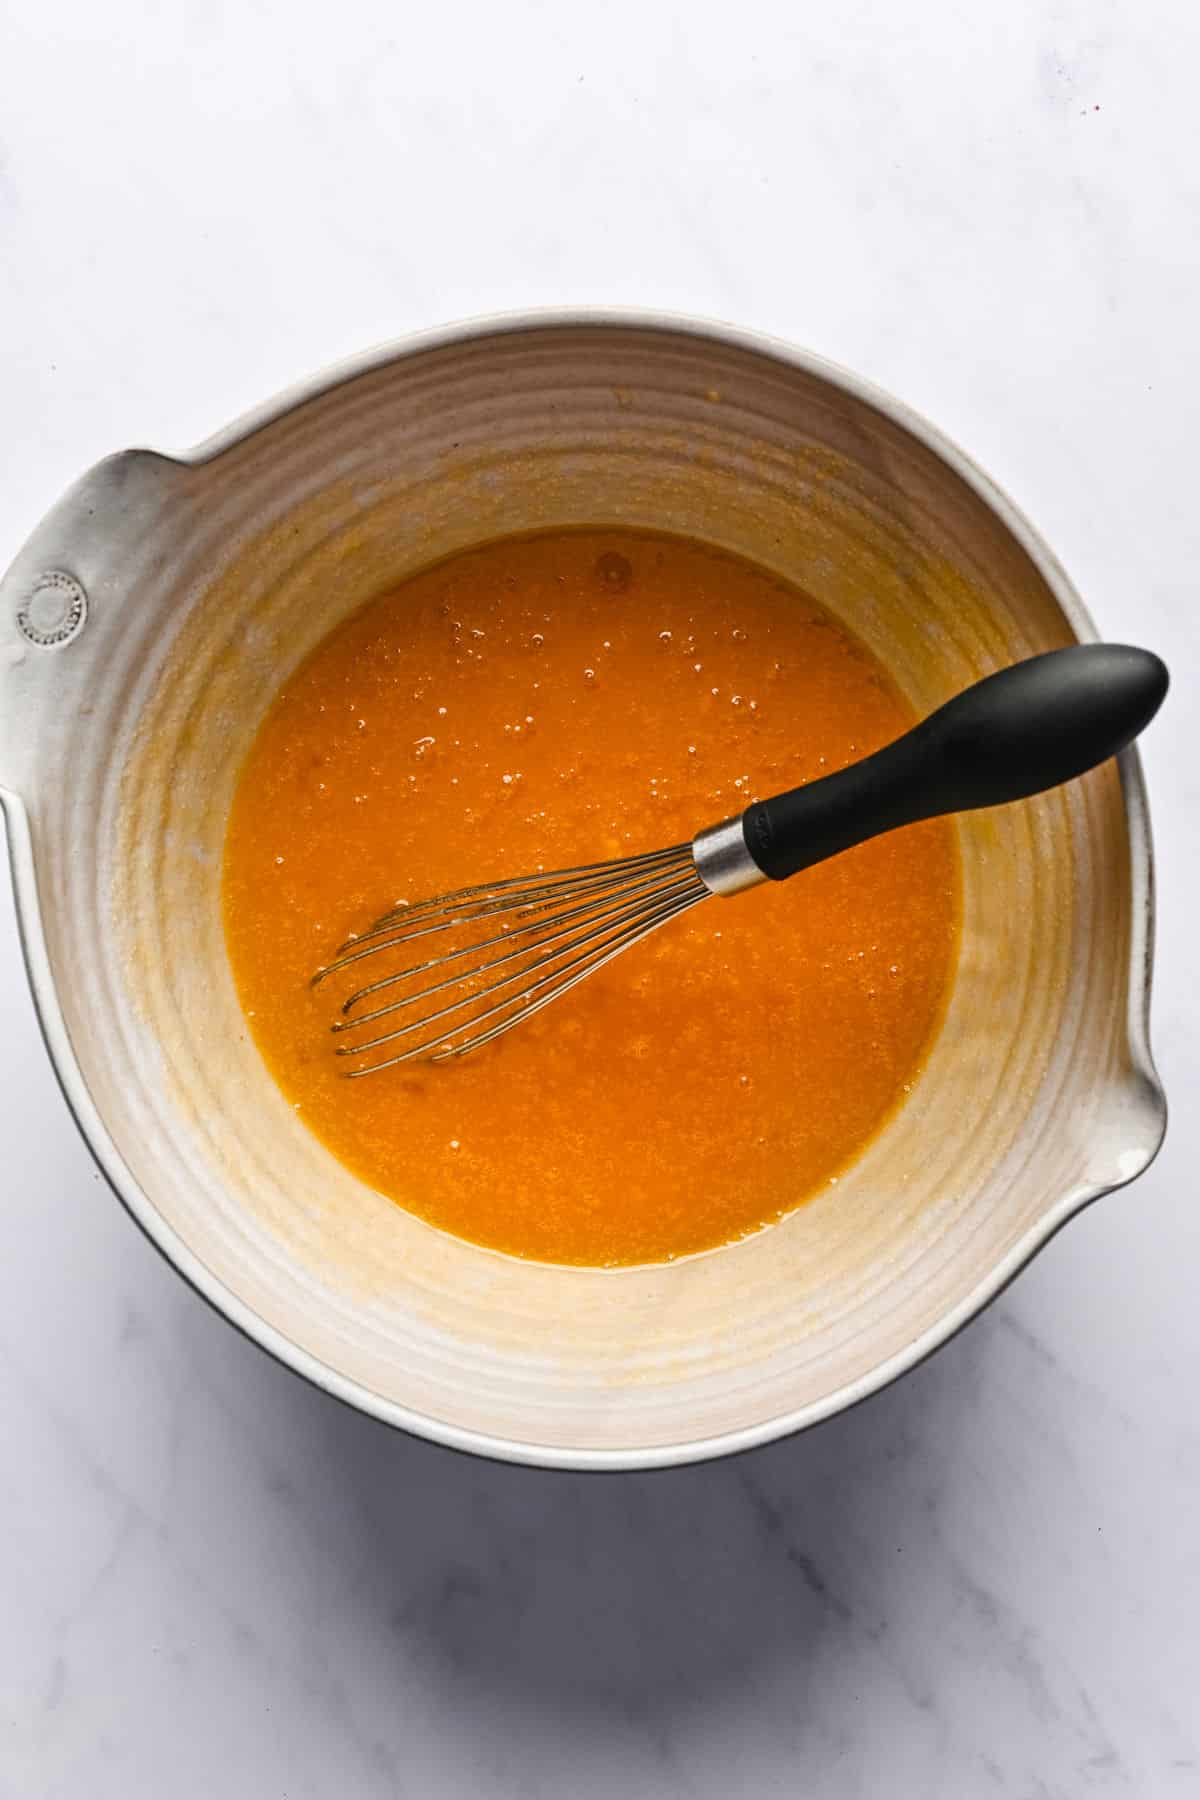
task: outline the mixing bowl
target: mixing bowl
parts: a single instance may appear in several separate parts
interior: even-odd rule
[[[707,539],[779,572],[834,610],[882,659],[921,712],[998,665],[1095,633],[1067,578],[1029,524],[964,455],[896,402],[816,358],[738,331],[654,315],[545,314],[478,323],[390,346],[317,379],[181,457],[132,450],[98,464],[51,510],[0,585],[0,776],[26,960],[47,1043],[74,1115],[116,1194],[177,1269],[236,1325],[296,1370],[367,1413],[450,1445],[543,1464],[608,1469],[682,1462],[750,1446],[830,1416],[909,1368],[982,1307],[1071,1214],[1144,1170],[1161,1142],[1165,1110],[1145,1034],[1152,932],[1151,847],[1136,754],[1043,798],[959,821],[964,883],[963,948],[944,1027],[909,1102],[845,1175],[774,1228],[732,1248],[663,1266],[602,1272],[527,1264],[449,1238],[360,1184],[308,1132],[271,1080],[246,1032],[225,954],[218,898],[224,825],[241,760],[272,697],[293,667],[348,611],[407,573],[485,538],[582,522],[656,527]]]

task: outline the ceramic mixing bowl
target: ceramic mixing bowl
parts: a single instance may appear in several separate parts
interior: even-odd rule
[[[359,1183],[313,1139],[274,1085],[245,1030],[224,949],[219,901],[223,831],[239,767],[272,696],[295,665],[347,612],[408,573],[482,539],[581,522],[663,528],[709,540],[779,572],[835,611],[882,659],[920,712],[999,665],[1095,633],[1083,605],[1038,535],[970,461],[910,412],[841,370],[761,337],[669,317],[572,314],[507,318],[423,336],[334,370],[181,457],[131,450],[96,466],[50,511],[0,585],[0,775],[25,953],[46,1039],[73,1113],[113,1188],[168,1260],[227,1317],[292,1368],[368,1413],[447,1444],[532,1463],[597,1468],[677,1463],[747,1447],[830,1416],[914,1365],[980,1308],[1071,1215],[1148,1166],[1165,1123],[1146,1033],[1152,918],[1150,838],[1136,753],[1032,802],[959,820],[965,908],[961,957],[944,1027],[910,1100],[843,1178],[763,1235],[690,1261],[612,1272],[527,1265],[443,1235]]]

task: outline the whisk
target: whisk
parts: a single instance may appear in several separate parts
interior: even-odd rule
[[[490,1043],[537,1014],[629,948],[711,896],[729,896],[767,880],[782,880],[875,836],[922,819],[1018,800],[1073,779],[1126,747],[1153,717],[1167,691],[1168,670],[1150,651],[1095,643],[1057,650],[1020,662],[969,687],[891,744],[847,768],[750,807],[738,816],[700,831],[691,842],[627,858],[474,885],[417,904],[399,904],[345,944],[313,978],[314,986],[346,968],[397,952],[400,962],[352,992],[332,1027],[351,1079],[416,1061],[445,1062]]]

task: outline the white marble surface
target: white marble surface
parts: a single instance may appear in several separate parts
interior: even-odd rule
[[[183,446],[314,365],[410,327],[527,301],[657,303],[767,327],[850,363],[924,409],[974,451],[1048,533],[1110,635],[1145,639],[1174,661],[1176,693],[1145,747],[1160,857],[1161,929],[1155,1040],[1176,1117],[1151,1175],[1074,1223],[982,1321],[902,1385],[817,1433],[722,1466],[648,1477],[578,1478],[487,1466],[393,1436],[303,1387],[206,1312],[145,1244],[94,1174],[49,1074],[27,998],[7,893],[0,902],[0,1442],[0,1796],[44,1800],[537,1797],[1058,1797],[1200,1794],[1200,1352],[1196,982],[1200,509],[1197,499],[1200,16],[1189,0],[864,0],[571,6],[192,0],[12,0],[0,17],[0,561],[68,481],[102,453],[137,442]]]

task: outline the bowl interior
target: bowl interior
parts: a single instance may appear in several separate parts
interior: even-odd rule
[[[183,1265],[261,1338],[349,1399],[445,1439],[558,1462],[659,1461],[733,1445],[836,1410],[944,1334],[1076,1203],[1142,1167],[1157,1141],[1157,1102],[1130,1036],[1131,957],[1142,938],[1137,865],[1119,771],[1111,764],[1064,791],[960,822],[965,914],[960,966],[944,1029],[912,1099],[841,1181],[766,1234],[731,1249],[664,1268],[599,1273],[524,1265],[445,1237],[359,1184],[313,1140],[271,1082],[245,1030],[225,957],[218,903],[223,828],[242,757],[287,672],[348,612],[407,573],[486,537],[560,524],[633,524],[703,537],[774,569],[830,607],[872,647],[921,711],[993,668],[1073,639],[1066,584],[1036,563],[976,485],[889,413],[818,368],[690,330],[580,323],[478,333],[382,361],[188,463],[135,454],[100,467],[44,526],[21,570],[66,564],[88,588],[92,611],[79,642],[23,671],[7,748],[30,822],[47,955],[80,1078],[149,1225]]]

